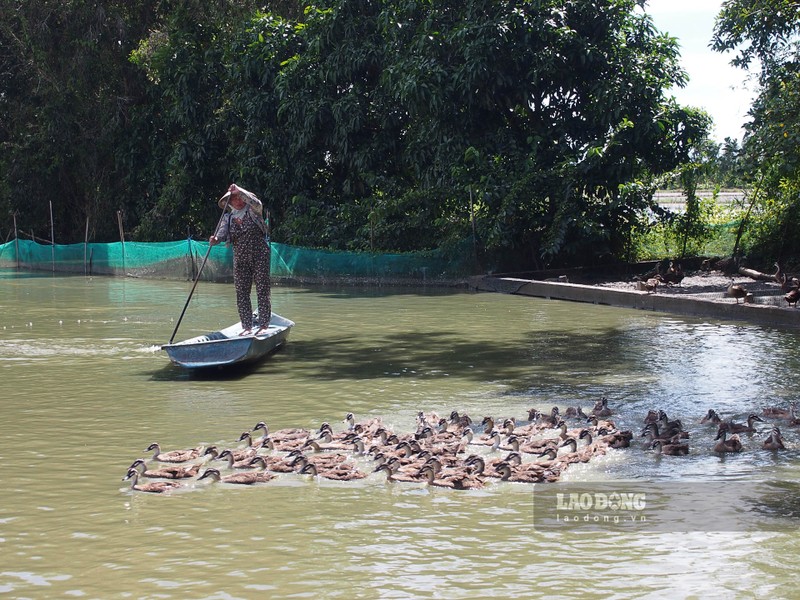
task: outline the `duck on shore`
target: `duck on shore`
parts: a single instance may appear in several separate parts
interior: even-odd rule
[[[792,289],[784,295],[784,299],[789,305],[795,308],[797,307],[797,304],[800,299],[800,287]]]
[[[748,295],[746,288],[739,284],[735,284],[733,279],[731,279],[726,291],[726,295],[735,299],[737,304],[739,303],[739,299],[746,299]]]
[[[680,285],[685,276],[681,264],[670,261],[669,266],[665,272],[661,274],[661,280],[665,283],[669,285],[675,284]]]

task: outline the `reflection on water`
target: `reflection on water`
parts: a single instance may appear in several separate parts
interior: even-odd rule
[[[195,375],[172,366],[159,348],[171,334],[188,294],[190,283],[79,277],[25,276],[0,274],[0,367],[5,427],[0,443],[0,550],[0,592],[10,597],[282,597],[447,598],[559,596],[581,598],[656,597],[679,588],[694,596],[742,595],[757,586],[778,596],[791,596],[791,575],[775,565],[797,546],[795,492],[800,431],[783,425],[788,450],[777,454],[759,449],[765,434],[743,435],[744,452],[720,457],[711,452],[715,429],[698,422],[709,408],[743,422],[749,413],[797,400],[793,380],[800,356],[796,334],[731,323],[703,322],[613,308],[453,290],[274,288],[274,310],[297,321],[287,346],[261,365],[225,376]],[[679,506],[680,490],[716,481],[713,496],[698,499],[692,512],[712,525],[704,531],[621,530],[574,526],[557,530],[535,527],[533,487],[496,482],[478,491],[464,492],[388,483],[380,472],[358,482],[313,481],[298,475],[282,475],[273,483],[246,489],[191,481],[187,490],[164,497],[133,493],[122,479],[128,465],[156,440],[166,449],[215,444],[231,446],[261,419],[271,427],[318,427],[324,420],[341,429],[348,410],[360,417],[381,416],[393,430],[413,431],[418,410],[524,419],[529,408],[590,406],[605,394],[620,426],[636,433],[634,446],[568,470],[561,486],[656,481],[669,492],[658,501]],[[179,340],[226,326],[236,318],[231,285],[203,283],[197,288],[178,332]],[[638,437],[646,411],[661,408],[691,431],[689,457],[653,456]],[[770,527],[717,530],[712,526],[727,504],[726,487],[751,521]]]

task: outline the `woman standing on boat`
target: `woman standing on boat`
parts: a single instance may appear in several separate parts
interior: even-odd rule
[[[232,245],[234,254],[233,269],[238,311],[243,329],[242,336],[251,333],[254,325],[258,326],[257,334],[268,327],[271,314],[270,264],[271,252],[268,237],[268,229],[262,214],[264,209],[261,202],[254,194],[232,183],[227,192],[218,202],[221,209],[227,207],[231,210],[221,219],[217,231],[208,239],[211,247],[224,240]],[[251,299],[252,282],[255,282],[258,305],[258,321],[254,323]]]

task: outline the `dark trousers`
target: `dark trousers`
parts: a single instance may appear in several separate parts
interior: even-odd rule
[[[255,282],[258,306],[259,327],[267,327],[271,316],[271,297],[270,268],[271,250],[269,244],[263,234],[242,236],[234,245],[234,282],[236,293],[238,311],[243,327],[250,330],[253,326],[253,315],[251,299],[251,291]]]

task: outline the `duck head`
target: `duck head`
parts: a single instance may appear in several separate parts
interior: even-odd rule
[[[206,478],[211,477],[217,480],[221,479],[221,474],[219,470],[215,468],[208,468],[198,477],[198,481]]]

